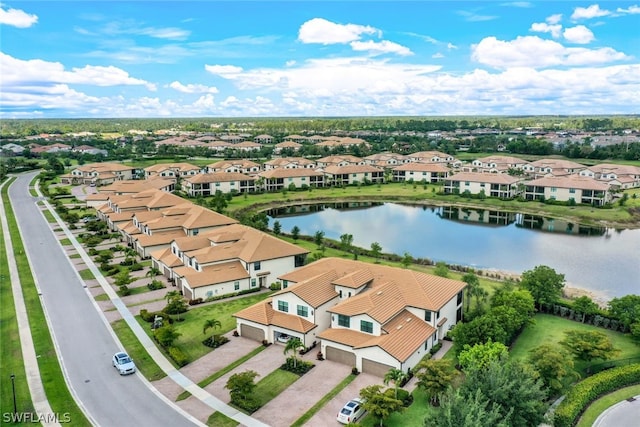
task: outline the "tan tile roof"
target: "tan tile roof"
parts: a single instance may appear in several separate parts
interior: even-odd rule
[[[388,283],[387,285],[380,286],[357,294],[341,302],[329,310],[330,312],[348,316],[353,316],[361,314],[366,314],[379,323],[383,324],[403,310],[407,306],[407,302],[395,284]]]
[[[240,262],[234,261],[203,267],[201,273],[190,268],[191,272],[186,272],[183,276],[187,283],[192,289],[194,288],[229,282],[249,278],[249,275]]]
[[[115,223],[125,221],[131,221],[135,213],[135,212],[130,211],[126,211],[124,212],[119,212],[121,213],[115,212],[109,213],[106,215],[111,222]]]
[[[348,161],[350,163],[359,163],[364,162],[362,158],[350,155],[331,155],[316,160],[319,163],[326,163],[330,164],[335,163],[339,163],[344,161]]]
[[[522,178],[512,176],[502,173],[489,173],[467,172],[461,172],[447,178],[447,180],[460,182],[465,181],[496,184],[509,185],[522,181]]]
[[[239,160],[223,160],[207,165],[208,168],[215,169],[224,169],[235,166],[247,169],[246,168],[260,167],[261,164],[248,160],[237,159]]]
[[[114,183],[98,188],[100,193],[126,193],[133,194],[152,189],[161,189],[170,186],[175,182],[171,179],[167,179],[160,177],[152,177],[145,180],[127,180],[115,181]]]
[[[346,274],[334,280],[333,284],[355,289],[361,288],[361,287],[366,285],[372,281],[374,277],[369,269],[361,269]]]
[[[310,278],[305,281],[290,286],[275,293],[274,295],[280,295],[290,293],[296,295],[312,307],[316,308],[338,296],[338,295],[332,282],[336,277],[335,271],[327,271],[326,273]]]
[[[282,158],[277,158],[264,162],[264,165],[268,165],[276,167],[289,165],[290,164],[295,164],[303,166],[314,165],[315,163],[314,161],[307,159],[303,157],[284,157]],[[287,142],[281,144],[290,144],[288,145],[294,144],[298,146],[301,145],[294,142]],[[275,145],[279,146],[280,144]]]
[[[94,193],[92,194],[88,194],[85,199],[87,201],[107,201],[109,197],[109,195],[108,194],[100,193]]]
[[[410,158],[418,158],[425,159],[429,158],[437,157],[445,159],[451,157],[453,157],[452,156],[446,153],[438,151],[422,151],[420,152],[416,152],[409,155]]]
[[[275,147],[280,148],[299,148],[303,145],[296,142],[290,141],[285,141],[275,145]]]
[[[640,176],[640,167],[629,165],[623,165],[607,163],[603,163],[587,167],[587,169],[597,173],[614,173],[618,175],[636,175]]]
[[[566,188],[574,188],[586,190],[596,190],[605,191],[609,189],[609,185],[589,177],[584,177],[577,175],[569,175],[563,177],[553,176],[540,178],[538,179],[525,182],[526,185],[531,186]]]
[[[206,173],[200,174],[193,176],[184,178],[184,180],[193,183],[207,183],[220,182],[243,181],[254,181],[255,178],[241,173],[231,172],[214,172],[210,173]]]
[[[206,237],[206,233],[202,233],[197,236],[189,236],[181,237],[174,240],[177,246],[181,251],[185,252],[203,248],[211,246],[210,239]]]
[[[346,328],[328,328],[317,336],[321,339],[338,343],[353,347],[358,347],[372,339],[372,335]]]
[[[127,166],[122,164],[116,163],[111,163],[106,162],[102,163],[93,163],[79,166],[75,169],[85,172],[91,172],[95,171],[98,172],[105,172],[126,171],[135,169],[131,166]]]
[[[184,236],[184,233],[181,229],[176,231],[172,231],[161,233],[154,233],[153,235],[141,234],[134,236],[138,242],[140,246],[144,248],[146,247],[159,245],[166,244],[170,244],[176,237]]]
[[[495,156],[488,156],[476,159],[476,160],[485,164],[490,164],[494,163],[498,165],[505,164],[525,164],[530,163],[523,159],[515,157],[509,156],[493,155]]]
[[[150,253],[150,257],[157,260],[167,266],[171,268],[175,268],[183,265],[182,260],[172,253],[171,248],[164,248],[166,249],[161,249],[154,251]]]
[[[586,166],[569,160],[544,158],[529,163],[536,168],[549,167],[553,169],[586,169]]]
[[[317,327],[316,325],[301,317],[281,312],[273,309],[271,304],[272,298],[268,299],[235,313],[233,316],[239,318],[251,321],[265,325],[272,325],[281,327],[290,330],[302,333],[306,333]]]
[[[187,171],[196,170],[200,170],[201,167],[188,163],[184,162],[177,163],[163,163],[157,164],[144,168],[145,171],[150,172],[159,172],[170,169],[170,170],[182,172]]]

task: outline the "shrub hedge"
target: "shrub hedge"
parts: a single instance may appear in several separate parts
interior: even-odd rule
[[[572,427],[577,422],[578,418],[590,403],[603,395],[629,385],[640,383],[640,364],[635,364],[614,368],[596,374],[582,381],[574,386],[563,401],[555,411],[553,422],[554,427]]]

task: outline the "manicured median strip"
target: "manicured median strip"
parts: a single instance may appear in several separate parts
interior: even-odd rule
[[[25,303],[27,310],[32,337],[37,357],[40,374],[47,398],[54,412],[60,414],[68,414],[74,425],[87,426],[91,425],[85,417],[84,413],[80,410],[68,389],[60,366],[38,294],[21,238],[13,210],[7,195],[8,185],[2,189],[2,198],[14,252],[14,256],[17,266]],[[21,406],[20,410],[28,411],[33,407],[29,405],[29,409]],[[15,375],[24,375],[24,371]],[[7,395],[3,389],[2,396]]]
[[[122,344],[135,362],[136,366],[146,379],[150,381],[155,381],[166,377],[166,373],[158,366],[145,349],[126,322],[125,320],[118,320],[111,323],[112,328],[120,340]]]
[[[94,274],[92,273],[90,269],[86,269],[79,271],[79,273],[80,277],[84,280],[94,280],[95,278]]]
[[[640,395],[640,384],[623,388],[607,395],[606,395],[595,401],[587,408],[577,424],[576,427],[591,427],[599,415],[605,411],[605,410],[623,400]]]
[[[350,374],[344,379],[335,387],[314,405],[304,414],[293,423],[291,427],[301,427],[315,415],[325,404],[331,400],[356,378],[356,375]]]
[[[203,388],[207,386],[247,361],[261,352],[267,347],[264,346],[259,346],[250,352],[208,377],[200,381],[197,385]],[[187,391],[185,391],[176,398],[176,402],[188,398],[191,394]]]

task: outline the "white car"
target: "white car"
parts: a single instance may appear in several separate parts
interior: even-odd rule
[[[359,398],[354,398],[345,404],[344,406],[337,415],[337,421],[343,424],[355,423],[359,420],[365,415],[366,411],[362,405],[365,402]]]
[[[282,334],[282,333],[278,335],[277,340],[278,342],[286,344],[292,337],[286,334]]]
[[[136,372],[136,368],[135,364],[128,354],[124,352],[119,352],[113,355],[112,362],[113,366],[117,369],[120,375],[132,374]]]

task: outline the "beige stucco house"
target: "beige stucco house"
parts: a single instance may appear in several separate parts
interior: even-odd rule
[[[467,191],[471,194],[479,194],[484,191],[484,193],[487,197],[510,198],[516,197],[521,192],[519,184],[525,180],[521,177],[511,176],[507,174],[497,174],[473,172],[462,172],[448,177],[444,181],[444,192],[447,194],[462,194]]]
[[[587,204],[597,206],[601,206],[611,201],[611,197],[610,188],[608,184],[598,181],[592,178],[578,175],[572,175],[568,176],[549,176],[525,182],[525,198],[528,200],[554,200],[566,202],[573,200],[579,204]]]

